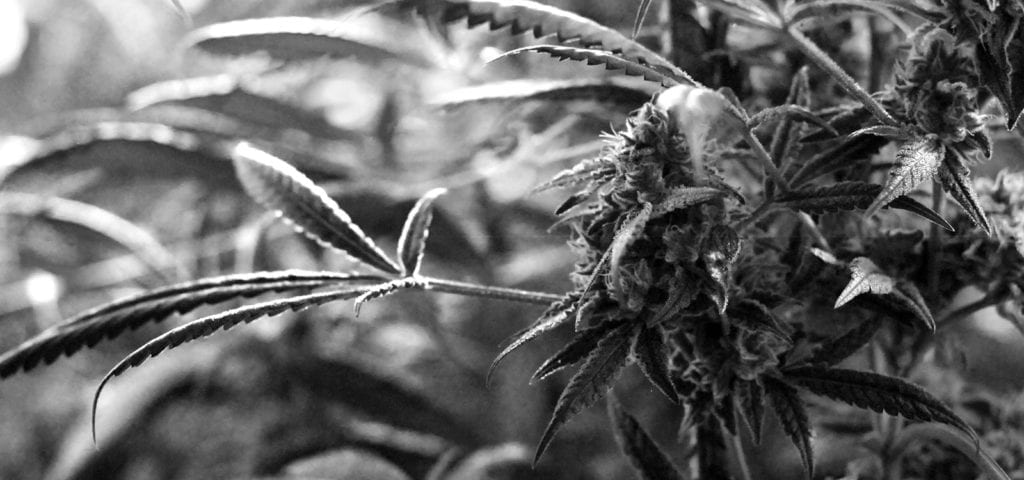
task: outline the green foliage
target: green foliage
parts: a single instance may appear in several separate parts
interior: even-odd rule
[[[569,421],[606,397],[615,439],[641,478],[688,478],[659,446],[663,428],[647,430],[609,393],[630,363],[659,395],[643,408],[680,412],[679,438],[696,449],[698,478],[713,478],[731,449],[748,480],[743,438],[762,443],[769,408],[798,452],[807,478],[815,478],[814,419],[799,389],[900,420],[877,419],[859,442],[872,458],[847,459],[847,473],[869,463],[880,478],[897,478],[910,441],[938,439],[958,448],[987,438],[939,397],[909,381],[935,369],[928,354],[956,322],[993,304],[1014,320],[1024,319],[1024,180],[1014,173],[973,181],[975,164],[996,157],[995,97],[1011,130],[1024,107],[1022,2],[821,0],[802,2],[703,0],[699,2],[639,2],[630,36],[615,26],[557,7],[526,0],[396,0],[359,7],[339,17],[267,15],[201,26],[181,40],[186,49],[248,60],[223,67],[235,73],[158,82],[131,93],[126,108],[88,111],[33,127],[38,134],[1,172],[0,214],[78,224],[129,248],[160,278],[196,274],[201,279],[154,288],[97,307],[47,329],[0,356],[0,378],[28,370],[177,314],[266,294],[280,295],[189,319],[130,352],[101,379],[93,404],[93,431],[99,396],[110,380],[170,349],[266,317],[352,299],[356,317],[370,300],[396,300],[410,290],[503,300],[548,307],[535,322],[516,324],[496,309],[459,317],[468,304],[415,299],[390,316],[419,327],[464,377],[492,383],[495,370],[514,352],[548,334],[563,344],[537,368],[529,383],[547,380],[561,391],[532,459],[535,467]],[[212,226],[250,239],[231,246],[237,264],[265,272],[212,275],[188,271],[135,220],[66,195],[48,196],[32,190],[84,171],[99,178],[194,180],[205,188],[194,204],[230,197],[238,211]],[[568,291],[551,293],[479,284],[516,277],[513,267],[555,217],[551,232],[564,233],[574,258]],[[351,71],[380,73],[381,91],[366,126],[339,126],[338,99],[313,101]],[[487,466],[526,466],[523,453],[437,454],[417,478],[469,479]],[[525,52],[596,66],[585,79],[491,79],[490,71],[537,68]],[[511,200],[490,190],[522,172],[549,174],[549,163],[562,170],[533,190],[570,189],[564,200]],[[464,24],[534,36],[552,44],[505,43],[505,53],[471,51],[486,36],[454,29]],[[282,248],[266,222],[239,229],[240,220],[259,210],[271,211],[303,235]],[[380,274],[336,273],[337,263],[314,246],[337,250]],[[525,324],[497,353],[485,376],[479,367],[482,348]],[[621,122],[624,109],[631,113],[595,147],[585,123]],[[447,92],[427,91],[435,76],[455,75],[464,86]],[[992,457],[967,453],[993,479],[1007,476]],[[867,25],[871,34],[850,41],[831,26]],[[870,348],[870,371],[837,368]],[[949,300],[972,289],[984,290],[981,300],[961,306]],[[370,16],[389,32],[362,32],[356,25]],[[393,39],[412,32],[422,22],[422,46]],[[867,42],[870,58],[855,58],[847,41]],[[515,392],[504,384],[490,399],[515,403]],[[282,269],[301,260],[324,265],[323,271]],[[382,201],[359,187],[392,192],[401,202]],[[763,44],[735,42],[741,32],[772,40]],[[450,190],[445,203],[458,213],[447,217],[435,200]],[[501,323],[509,329],[495,335],[472,330]],[[385,399],[409,400],[401,389],[386,387]],[[468,238],[461,225],[486,233],[486,242]],[[311,11],[335,11],[340,7],[312,1]],[[665,21],[646,28],[653,7]],[[566,384],[555,374],[579,364]],[[931,205],[917,195],[930,180]],[[466,282],[426,276],[430,269]],[[958,213],[945,208],[946,195],[961,207]],[[453,208],[471,198],[481,208]]]

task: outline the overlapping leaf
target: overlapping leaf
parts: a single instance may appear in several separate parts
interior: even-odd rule
[[[541,317],[530,326],[512,336],[512,340],[502,350],[492,362],[487,373],[487,384],[489,384],[494,372],[502,361],[510,354],[527,343],[537,338],[541,335],[560,326],[571,322],[579,298],[574,295],[570,295],[557,302],[547,309]]]
[[[288,163],[246,143],[241,143],[233,150],[232,155],[238,177],[247,193],[266,208],[277,211],[298,230],[323,246],[336,248],[369,265],[388,273],[398,274],[403,270],[376,246],[325,191]]]
[[[249,124],[278,129],[299,129],[314,136],[330,139],[351,141],[359,138],[356,133],[342,129],[330,123],[324,116],[257,92],[232,75],[215,75],[154,83],[129,94],[126,101],[128,107],[134,110],[148,109],[158,105],[180,105],[212,111],[237,119]]]
[[[275,272],[261,272],[213,277],[160,288],[141,294],[117,300],[91,309],[61,324],[46,330],[0,357],[0,378],[12,375],[20,370],[29,371],[41,362],[50,363],[62,355],[70,355],[82,348],[94,346],[104,339],[111,339],[130,329],[135,329],[149,323],[159,322],[176,313],[184,314],[201,306],[273,292],[300,291],[352,282],[381,281],[380,277],[340,273],[287,270]]]
[[[534,463],[538,461],[556,434],[566,422],[581,411],[591,406],[603,397],[611,387],[628,358],[629,346],[633,331],[633,325],[626,323],[619,326],[604,337],[590,353],[581,367],[571,380],[559,398],[551,419],[537,447]]]
[[[616,440],[627,459],[643,480],[684,480],[683,476],[660,447],[647,433],[635,418],[626,411],[614,395],[608,395],[607,402],[608,414],[612,424]]]
[[[913,421],[945,423],[954,427],[976,438],[974,431],[948,407],[925,390],[901,379],[868,372],[817,366],[802,366],[784,370],[787,380],[816,394],[876,412],[902,416]]]
[[[663,336],[659,326],[641,328],[634,339],[631,350],[631,356],[641,371],[658,390],[674,403],[678,403],[679,399],[671,380],[667,362],[668,358]]]
[[[814,479],[814,460],[812,442],[812,430],[805,406],[796,389],[784,382],[773,378],[766,378],[764,384],[766,392],[774,411],[787,435],[798,449],[803,462],[807,479]]]
[[[609,260],[610,283],[616,296],[621,296],[621,276],[622,264],[632,243],[643,236],[645,227],[652,215],[653,209],[652,204],[646,203],[619,227],[608,250]]]
[[[963,163],[959,156],[952,151],[947,151],[942,165],[938,170],[938,178],[944,190],[954,198],[974,224],[983,229],[986,233],[991,234],[992,227],[984,210],[981,206],[970,177],[970,171]]]
[[[829,366],[837,364],[852,355],[858,350],[868,343],[883,324],[878,318],[872,318],[861,323],[861,324],[840,336],[832,338],[822,343],[806,361],[810,364],[824,364]]]
[[[895,284],[894,280],[883,272],[873,261],[865,257],[858,257],[850,262],[849,267],[851,274],[850,281],[839,295],[833,308],[839,308],[848,303],[856,297],[865,293],[872,293],[880,295],[888,294],[892,292]]]
[[[764,419],[767,401],[765,387],[757,381],[742,381],[737,383],[735,395],[737,406],[736,410],[740,412],[749,428],[751,433],[751,437],[755,444],[760,444],[762,438]]]
[[[535,383],[543,380],[553,374],[582,360],[595,351],[604,339],[624,328],[624,323],[607,321],[597,326],[585,329],[576,333],[572,340],[554,355],[549,358],[539,367],[531,378],[530,383]]]
[[[868,160],[884,146],[889,143],[888,139],[875,136],[861,136],[850,138],[845,138],[839,144],[824,151],[812,157],[792,173],[786,172],[792,187],[798,187],[821,176],[838,171]]]
[[[864,214],[865,218],[872,216],[880,209],[899,197],[911,192],[922,183],[933,178],[938,172],[943,160],[946,148],[943,144],[936,139],[930,138],[924,138],[905,142],[900,145],[896,155],[899,165],[893,168],[883,190],[867,209]]]

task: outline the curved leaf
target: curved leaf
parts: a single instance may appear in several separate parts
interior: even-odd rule
[[[717,188],[709,187],[696,187],[682,186],[668,191],[664,199],[655,205],[650,218],[657,218],[677,210],[685,208],[717,198],[723,197],[731,193]]]
[[[944,424],[927,423],[905,426],[897,435],[890,450],[896,458],[902,456],[914,442],[934,440],[954,448],[964,455],[971,459],[990,480],[1011,480],[1011,478],[988,453],[978,447],[977,442],[962,431]]]
[[[779,420],[784,430],[798,450],[804,465],[807,480],[814,478],[814,463],[813,448],[811,440],[812,436],[812,430],[805,406],[796,389],[784,382],[767,376],[764,381],[765,390],[775,413]]]
[[[609,258],[609,268],[610,276],[609,283],[612,287],[612,292],[620,302],[623,302],[621,280],[621,264],[627,254],[627,250],[633,242],[642,237],[648,221],[651,217],[653,209],[650,203],[644,203],[641,209],[620,225],[608,250]]]
[[[623,326],[623,322],[612,322],[608,321],[596,326],[579,331],[564,347],[555,354],[547,359],[536,371],[530,380],[531,384],[544,380],[553,374],[582,360],[592,353],[598,346],[600,342]]]
[[[650,327],[645,326],[640,329],[633,342],[631,350],[631,356],[641,371],[658,390],[674,403],[679,404],[678,394],[672,384],[668,363],[668,357],[661,328],[656,326]]]
[[[447,92],[432,99],[430,103],[445,109],[453,109],[471,105],[494,103],[518,103],[530,101],[564,102],[584,100],[623,106],[632,109],[638,107],[651,98],[653,92],[601,79],[565,80],[542,80],[528,79],[496,82],[467,87]]]
[[[880,209],[888,204],[896,198],[911,192],[919,185],[935,176],[939,171],[946,149],[944,145],[936,139],[927,138],[904,142],[900,145],[896,155],[899,165],[892,169],[883,190],[867,209],[863,215],[870,218]]]
[[[639,474],[643,480],[683,480],[684,477],[661,448],[647,433],[635,418],[626,412],[614,394],[609,394],[606,401],[608,412],[614,431],[615,439],[631,465]]]
[[[806,363],[815,364],[835,365],[852,355],[871,340],[875,333],[880,329],[882,322],[876,317],[863,322],[859,325],[840,336],[829,339],[820,345],[806,361]]]
[[[756,128],[762,124],[775,121],[782,119],[791,120],[796,120],[818,126],[824,131],[834,136],[838,135],[834,128],[804,106],[793,104],[784,104],[782,105],[766,108],[752,116],[747,122],[748,128]]]
[[[679,79],[668,75],[648,66],[603,50],[599,50],[568,46],[550,45],[536,45],[516,49],[505,53],[490,61],[494,62],[503,58],[529,52],[543,53],[561,60],[570,60],[584,62],[588,65],[602,65],[608,70],[622,70],[625,75],[638,76],[666,87],[678,85],[684,83]]]
[[[762,438],[766,402],[766,391],[764,386],[757,381],[742,381],[737,383],[735,395],[736,408],[745,420],[751,433],[751,438],[755,444],[760,444]]]
[[[338,58],[353,57],[365,62],[380,62],[388,60],[397,60],[421,67],[430,67],[431,63],[424,58],[414,53],[391,48],[385,39],[372,37],[356,29],[353,24],[335,20],[304,17],[273,17],[231,21],[209,25],[191,32],[182,41],[187,48],[196,48],[218,55],[237,56],[263,52],[278,60],[306,60],[324,57]]]
[[[942,188],[952,196],[975,225],[983,229],[987,234],[991,234],[992,227],[984,210],[981,206],[970,177],[970,171],[953,151],[949,151],[942,166],[938,169],[938,178]]]
[[[688,75],[662,56],[617,31],[574,13],[552,6],[528,0],[403,0],[398,2],[407,8],[415,7],[421,14],[438,14],[444,22],[450,23],[466,18],[470,27],[487,23],[492,31],[508,26],[514,36],[529,31],[536,38],[554,35],[559,43],[571,42],[586,48],[593,48],[610,52],[692,84],[696,84]]]
[[[176,259],[149,231],[130,221],[110,211],[97,206],[64,198],[22,193],[0,193],[0,215],[14,215],[45,219],[86,229],[107,238],[129,250],[152,269],[157,275],[173,281],[177,275],[184,276],[184,268]],[[176,273],[169,276],[168,269]]]
[[[233,150],[232,155],[238,177],[247,193],[266,208],[277,211],[298,230],[324,247],[332,247],[348,253],[354,258],[385,272],[396,274],[401,272],[401,268],[375,245],[325,191],[292,166],[278,158],[243,142]]]
[[[977,440],[977,436],[969,426],[944,404],[922,388],[901,379],[868,372],[816,366],[802,366],[786,369],[784,373],[787,380],[816,394],[876,412],[902,416],[913,421],[944,423],[957,428]]]
[[[845,138],[839,144],[824,151],[812,157],[789,176],[791,186],[795,188],[819,177],[857,164],[868,160],[884,146],[889,143],[888,139],[875,136],[860,136],[851,138]]]
[[[433,215],[433,203],[436,198],[448,191],[444,188],[437,188],[429,191],[420,198],[408,215],[399,239],[398,255],[402,268],[402,274],[407,276],[418,274]]]
[[[99,399],[106,384],[112,379],[156,356],[166,350],[174,348],[188,342],[206,337],[221,329],[227,330],[242,323],[248,323],[262,317],[279,315],[288,311],[298,311],[330,302],[352,298],[364,292],[366,288],[352,288],[311,294],[283,299],[270,301],[242,307],[202,318],[173,329],[148,342],[131,353],[114,366],[102,379],[94,395],[92,410],[92,425],[94,443],[96,438],[96,412]]]
[[[361,308],[363,304],[371,300],[384,297],[392,294],[400,290],[424,286],[423,282],[416,278],[410,277],[403,278],[383,283],[370,287],[355,300],[354,305],[354,313],[357,318],[360,314]]]
[[[287,270],[275,272],[263,272],[213,277],[164,287],[101,305],[80,314],[59,325],[51,327],[13,349],[0,356],[0,378],[9,377],[20,370],[29,371],[41,362],[48,364],[63,355],[68,356],[85,347],[91,347],[103,340],[115,338],[126,330],[138,328],[148,323],[158,322],[176,313],[184,314],[201,306],[273,292],[308,290],[347,282],[380,281],[380,277],[340,273]]]
[[[211,185],[236,184],[227,156],[228,143],[206,140],[199,136],[163,125],[127,122],[102,122],[94,125],[73,127],[42,140],[22,158],[9,158],[0,169],[0,183],[12,184],[40,173],[51,179],[65,172],[95,169],[121,181],[134,175],[146,175],[151,177],[174,178],[186,175],[203,180]]]
[[[129,94],[126,101],[128,108],[135,110],[148,109],[158,105],[176,105],[197,108],[214,112],[254,125],[278,129],[298,129],[315,136],[330,139],[352,141],[360,139],[359,134],[334,126],[322,115],[259,93],[248,87],[233,75],[215,75],[154,83]]]
[[[849,267],[851,274],[851,279],[835,301],[834,308],[839,308],[863,293],[872,293],[880,295],[888,294],[892,292],[895,284],[894,280],[879,269],[877,265],[867,257],[858,257],[851,261]]]
[[[779,194],[776,201],[779,206],[805,212],[811,214],[819,214],[860,209],[866,209],[881,192],[884,186],[862,182],[846,181],[823,186],[811,186]],[[893,208],[905,210],[918,215],[935,224],[940,226],[949,231],[953,231],[952,225],[933,210],[910,197],[905,195],[896,198],[884,208]]]
[[[589,354],[584,363],[570,381],[558,400],[550,421],[538,445],[534,460],[536,464],[557,432],[568,420],[583,410],[591,406],[603,397],[611,387],[628,358],[629,346],[633,331],[632,325],[626,323],[620,325],[603,338]]]
[[[550,306],[530,327],[528,327],[512,336],[513,340],[503,348],[491,363],[486,376],[486,383],[490,386],[492,377],[498,366],[507,356],[519,348],[543,334],[571,321],[578,301],[578,296],[570,295]]]

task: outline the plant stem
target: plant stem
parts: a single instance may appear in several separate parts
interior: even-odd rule
[[[789,26],[785,31],[798,47],[809,59],[835,79],[841,88],[859,100],[882,124],[899,127],[898,122],[886,111],[883,106],[866,91],[827,54],[795,27]]]
[[[764,146],[750,128],[744,128],[744,135],[746,142],[750,145],[758,159],[760,160],[765,170],[772,178],[782,193],[789,192],[790,188],[788,183]]]
[[[941,251],[940,240],[941,232],[938,225],[931,223],[929,233],[927,264],[927,288],[929,299],[933,300],[938,297],[939,289],[939,258]],[[943,192],[937,181],[932,183],[932,208],[941,218],[944,202]]]
[[[425,290],[471,296],[490,298],[542,305],[547,305],[563,299],[564,296],[550,293],[481,285],[427,277],[420,277],[420,283],[413,287]]]
[[[742,480],[753,480],[753,479],[740,436],[738,435],[730,435],[733,449],[735,454],[736,460],[740,470]]]
[[[697,425],[698,473],[699,480],[726,480],[730,478],[725,468],[726,463],[724,439],[712,420],[703,422]]]
[[[741,232],[754,224],[766,215],[772,211],[773,202],[769,200],[766,200],[746,217],[739,221],[739,222],[735,227],[736,232]]]

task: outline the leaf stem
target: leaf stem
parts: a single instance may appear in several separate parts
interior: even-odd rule
[[[738,232],[741,232],[752,225],[771,212],[774,203],[770,200],[766,200],[746,217],[739,221],[734,229]]]
[[[927,261],[927,288],[929,299],[933,300],[938,298],[939,288],[939,257],[941,253],[940,239],[941,233],[939,226],[933,222],[930,224]],[[939,217],[943,216],[944,197],[943,191],[938,182],[932,182],[932,209],[936,212]]]
[[[474,284],[436,278],[420,277],[420,282],[412,288],[463,295],[497,299],[542,305],[546,306],[563,299],[562,295],[549,293]]]
[[[753,480],[753,479],[743,445],[739,434],[734,435],[730,435],[732,445],[736,459],[736,463],[738,464],[740,471],[742,480]]]
[[[826,53],[811,40],[793,26],[789,26],[786,30],[787,35],[806,56],[820,68],[832,76],[845,91],[856,98],[883,124],[898,127],[899,123],[888,113],[880,103],[876,100],[848,74]]]

